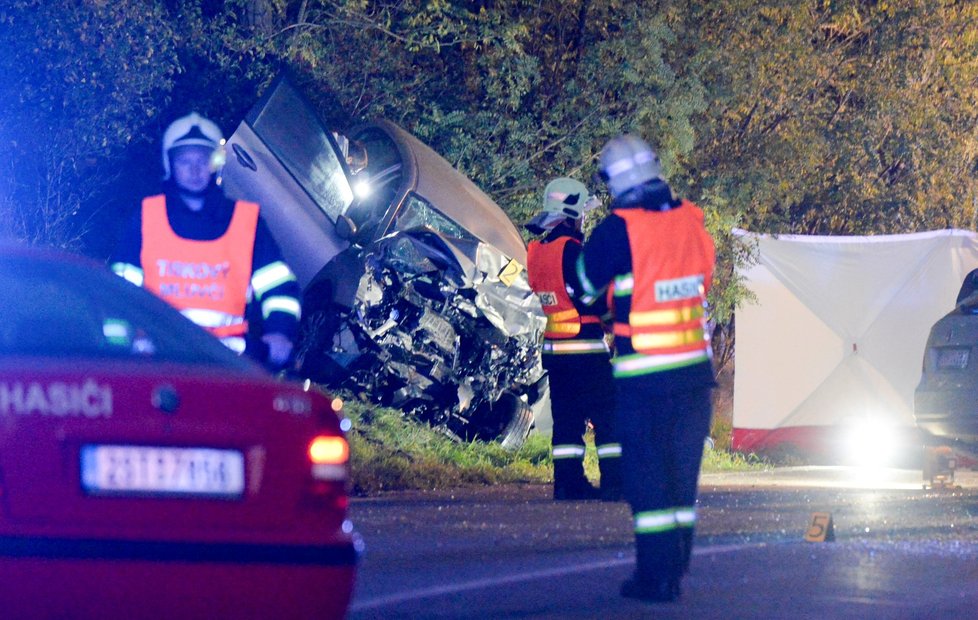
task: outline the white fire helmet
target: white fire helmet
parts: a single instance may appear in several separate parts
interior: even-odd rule
[[[579,220],[583,217],[585,213],[600,205],[598,199],[590,195],[585,185],[579,181],[566,177],[560,177],[550,181],[545,188],[543,196],[543,208],[541,212],[526,224],[526,228],[536,235],[551,229],[566,219]]]
[[[585,205],[589,198],[589,193],[585,185],[579,181],[565,177],[560,177],[549,182],[544,191],[543,212],[560,214],[575,219],[579,219],[585,211]]]
[[[629,190],[656,179],[663,180],[660,160],[650,145],[640,138],[629,134],[624,134],[609,141],[602,150],[599,156],[599,175],[606,183],[613,198],[617,197]]]
[[[168,179],[171,173],[170,164],[170,151],[175,148],[186,146],[201,146],[211,149],[213,153],[211,161],[214,172],[218,171],[224,164],[224,138],[219,126],[195,112],[193,112],[176,120],[168,126],[163,135],[162,146],[162,160],[164,171],[164,180]]]

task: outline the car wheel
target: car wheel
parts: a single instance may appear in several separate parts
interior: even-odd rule
[[[504,392],[496,401],[481,405],[470,419],[470,433],[479,439],[499,442],[504,449],[511,451],[518,450],[525,442],[533,422],[533,414],[531,408],[518,396],[511,392]]]

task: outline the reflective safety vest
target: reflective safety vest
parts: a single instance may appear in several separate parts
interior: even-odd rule
[[[530,286],[538,296],[547,319],[545,338],[549,340],[571,339],[580,334],[582,324],[600,324],[600,318],[592,315],[581,315],[575,307],[566,290],[566,283],[563,272],[563,258],[564,250],[568,242],[581,243],[572,237],[564,236],[547,243],[532,240],[528,246],[527,271]],[[603,345],[600,350],[607,350]]]
[[[248,330],[245,314],[253,264],[253,252],[260,206],[252,202],[237,201],[228,229],[220,238],[208,241],[186,239],[177,235],[170,225],[166,210],[165,195],[144,198],[142,205],[142,246],[140,258],[145,276],[144,286],[178,309],[187,317],[219,338],[242,338]]]
[[[703,212],[694,204],[684,200],[681,206],[667,211],[650,211],[642,209],[618,209],[613,212],[625,221],[632,259],[632,273],[616,277],[614,284],[615,296],[631,296],[630,310],[625,323],[617,314],[614,329],[615,336],[629,338],[634,350],[646,356],[654,356],[664,363],[641,364],[648,370],[669,368],[705,360],[709,354],[709,335],[706,330],[706,296],[711,284],[715,261],[715,245],[705,229]]]

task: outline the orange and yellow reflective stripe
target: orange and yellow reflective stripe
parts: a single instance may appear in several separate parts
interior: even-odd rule
[[[632,342],[633,346],[636,350],[643,351],[651,349],[660,349],[669,348],[704,342],[704,330],[701,328],[666,332],[632,334]]]
[[[574,335],[580,332],[580,324],[577,322],[557,322],[548,316],[545,330],[547,333],[564,334],[569,334]]]
[[[634,327],[650,326],[675,325],[703,318],[705,315],[705,309],[701,304],[680,308],[657,310],[641,312],[633,312],[629,314],[629,323]]]

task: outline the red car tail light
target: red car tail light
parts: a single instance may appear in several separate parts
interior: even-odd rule
[[[333,481],[346,480],[348,473],[349,451],[349,445],[343,437],[334,435],[318,435],[310,443],[308,449],[308,455],[312,468],[312,476],[314,480],[325,481]]]

